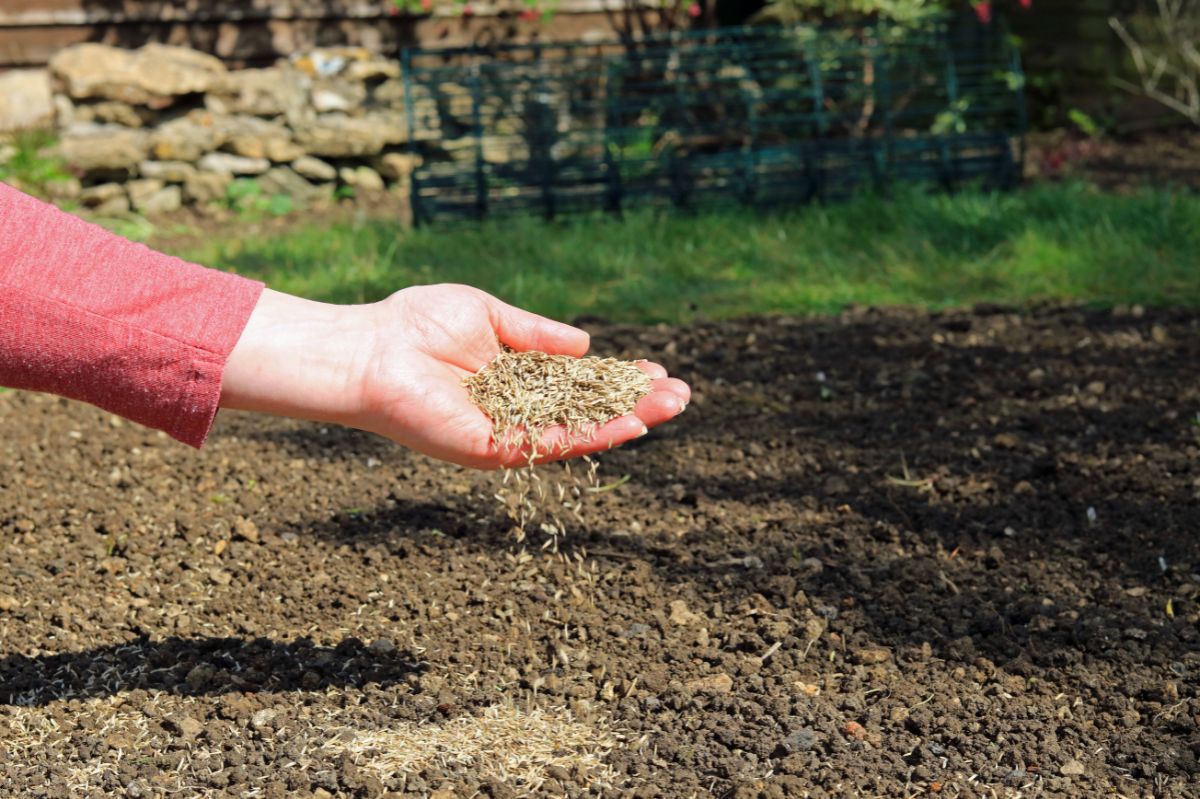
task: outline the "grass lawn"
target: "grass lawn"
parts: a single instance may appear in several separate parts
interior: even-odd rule
[[[1107,194],[1083,184],[1042,184],[1010,194],[971,192],[940,196],[907,189],[890,198],[867,197],[845,203],[772,212],[727,211],[695,214],[633,213],[622,221],[593,218],[548,224],[534,218],[499,221],[477,226],[402,230],[392,221],[366,221],[287,230],[267,238],[242,237],[232,225],[230,235],[176,253],[185,258],[265,280],[271,287],[317,299],[340,302],[371,301],[410,284],[448,281],[474,284],[518,305],[561,319],[587,313],[619,321],[684,322],[699,312],[710,319],[757,313],[830,312],[848,303],[953,306],[982,301],[1018,303],[1041,300],[1081,301],[1099,304],[1200,305],[1200,194],[1149,189],[1132,195]]]

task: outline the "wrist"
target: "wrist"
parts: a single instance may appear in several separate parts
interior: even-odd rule
[[[237,344],[228,357],[222,377],[221,407],[351,425],[362,413],[362,376],[373,333],[369,306],[341,306],[307,300],[267,289],[263,292]]]

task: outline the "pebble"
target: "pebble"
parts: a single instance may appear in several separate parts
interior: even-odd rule
[[[993,441],[994,445],[1003,449],[1014,449],[1018,447],[1020,443],[1020,439],[1015,434],[1009,433],[1000,433],[994,436]]]
[[[857,741],[862,741],[866,739],[867,735],[866,729],[859,723],[855,721],[849,721],[843,726],[842,730],[847,736]]]
[[[269,727],[277,715],[276,711],[268,708],[255,712],[251,719],[251,725],[254,729],[259,730]]]
[[[892,656],[890,650],[882,647],[870,647],[856,651],[855,656],[858,663],[867,665],[883,663],[889,661]]]
[[[1085,774],[1086,770],[1084,765],[1078,759],[1071,759],[1062,764],[1059,770],[1061,775],[1066,776],[1079,776]]]
[[[191,669],[185,677],[185,681],[190,688],[197,691],[205,687],[215,674],[215,670],[211,665],[205,664],[199,664]]]
[[[18,601],[15,597],[6,595],[0,595],[0,612],[10,612],[18,606]]]
[[[717,674],[693,680],[686,683],[686,687],[693,692],[720,693],[729,693],[733,687],[733,679],[726,673],[722,672]]]
[[[694,624],[701,621],[701,617],[690,611],[685,601],[681,600],[676,600],[669,603],[670,611],[670,622],[675,625],[686,626]]]
[[[204,731],[204,727],[200,722],[193,718],[189,717],[184,717],[174,722],[184,740],[189,740],[197,737]]]
[[[800,693],[808,697],[814,697],[820,694],[820,688],[818,685],[801,681],[797,681],[792,684]]]
[[[835,475],[828,478],[824,483],[823,487],[826,494],[834,495],[847,493],[849,490],[849,484],[844,478]]]
[[[649,633],[652,629],[649,625],[642,623],[634,623],[622,633],[622,637],[628,638],[632,638]]]
[[[372,653],[383,655],[389,654],[395,651],[396,647],[392,640],[388,638],[378,638],[371,642],[368,648]]]
[[[806,752],[810,750],[815,746],[817,739],[816,733],[811,728],[802,728],[791,733],[780,742],[780,747],[789,754],[797,752]]]
[[[258,543],[260,539],[259,531],[255,523],[248,519],[240,518],[235,521],[233,526],[235,535],[251,543]]]

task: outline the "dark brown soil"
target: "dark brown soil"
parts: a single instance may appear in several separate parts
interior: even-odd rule
[[[0,719],[0,796],[384,796],[513,796],[522,786],[462,764],[392,775],[378,767],[379,752],[350,747],[360,737],[419,721],[431,730],[495,706],[561,708],[624,739],[609,755],[615,786],[600,771],[553,766],[538,794],[656,796],[1188,797],[1200,795],[1200,374],[1200,315],[1164,312],[981,308],[941,315],[860,310],[825,319],[777,318],[676,328],[595,327],[599,352],[622,356],[654,354],[696,386],[695,401],[681,419],[603,458],[601,480],[629,482],[591,497],[558,554],[515,548],[493,495],[499,477],[438,465],[364,434],[227,413],[202,454],[78,404],[10,392],[0,398]]]
[[[1089,139],[1062,131],[1034,133],[1029,136],[1025,175],[1031,180],[1082,179],[1108,190],[1125,191],[1146,187],[1200,190],[1200,130],[1193,127],[1179,127],[1114,138]]]

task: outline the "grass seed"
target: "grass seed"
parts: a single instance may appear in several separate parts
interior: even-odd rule
[[[492,420],[494,441],[503,446],[517,448],[529,445],[531,459],[541,454],[539,447],[545,432],[561,425],[573,436],[587,435],[606,422],[631,413],[640,399],[651,392],[651,380],[634,362],[593,356],[577,358],[534,351],[518,352],[505,348],[495,359],[465,381],[471,400]]]

